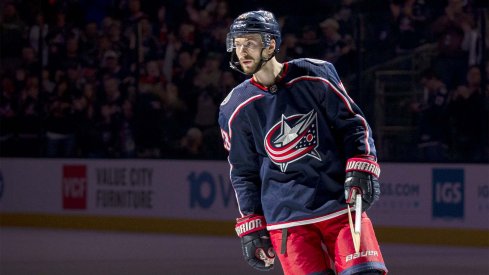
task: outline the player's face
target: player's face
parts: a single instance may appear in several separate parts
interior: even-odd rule
[[[260,34],[251,34],[244,36],[235,38],[234,45],[235,43],[236,54],[238,58],[243,71],[246,73],[250,73],[254,72],[256,68],[259,64],[261,59],[263,44]]]

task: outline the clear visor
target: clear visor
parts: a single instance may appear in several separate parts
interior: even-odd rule
[[[226,46],[227,52],[232,52],[234,47],[234,35],[230,33],[227,34],[226,42]]]
[[[241,34],[234,34],[228,33],[227,35],[226,42],[226,46],[227,52],[233,52],[233,50],[237,48],[241,48],[244,50],[254,50],[268,47],[270,43],[270,35],[266,34],[260,34],[261,38],[261,42],[255,39],[246,39],[243,41],[239,41],[238,43],[235,41],[236,37],[240,37],[246,34],[239,33]]]

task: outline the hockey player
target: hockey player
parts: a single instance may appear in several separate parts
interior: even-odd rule
[[[379,198],[380,191],[378,179],[380,170],[376,160],[376,153],[371,130],[360,109],[347,94],[333,65],[325,61],[303,58],[280,64],[275,57],[280,45],[281,37],[279,26],[272,13],[260,10],[245,13],[234,19],[227,37],[227,51],[231,53],[230,67],[252,77],[233,89],[220,105],[219,122],[225,147],[229,152],[231,182],[235,191],[241,216],[237,219],[236,232],[240,236],[245,258],[250,265],[259,270],[268,270],[272,268],[277,254],[286,275],[309,274],[383,274],[387,272],[371,222],[365,212],[361,214],[361,232],[360,251],[355,253],[347,212],[347,204],[354,204],[353,193],[361,192],[364,212]]]

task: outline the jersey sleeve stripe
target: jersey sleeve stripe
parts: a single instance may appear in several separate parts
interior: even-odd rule
[[[371,152],[369,140],[369,132],[366,120],[365,119],[365,118],[358,114],[355,114],[355,116],[359,118],[362,122],[365,134],[364,142],[366,147],[366,151],[365,153],[366,155],[370,155]]]
[[[364,142],[366,147],[366,151],[365,154],[370,155],[371,151],[369,142],[369,130],[367,125],[368,125],[364,117],[354,112],[349,102],[353,102],[353,101],[347,94],[341,82],[340,85],[340,90],[329,81],[325,79],[324,80],[333,90],[342,100],[347,106],[347,108],[351,114],[360,119],[362,122],[365,134]]]
[[[245,216],[244,215],[244,214],[241,210],[240,202],[238,196],[237,190],[234,187],[234,185],[232,185],[234,191],[237,204],[239,213],[240,213],[241,217]],[[230,166],[229,174],[230,182],[232,182],[232,172],[234,167],[229,158],[229,156],[228,155],[227,159]]]

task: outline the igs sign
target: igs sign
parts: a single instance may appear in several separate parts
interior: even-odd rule
[[[432,198],[433,206],[433,218],[454,218],[463,219],[464,215],[464,169],[433,169],[433,194]]]
[[[86,209],[87,201],[87,184],[86,165],[64,165],[63,168],[62,185],[63,207],[65,209]]]

